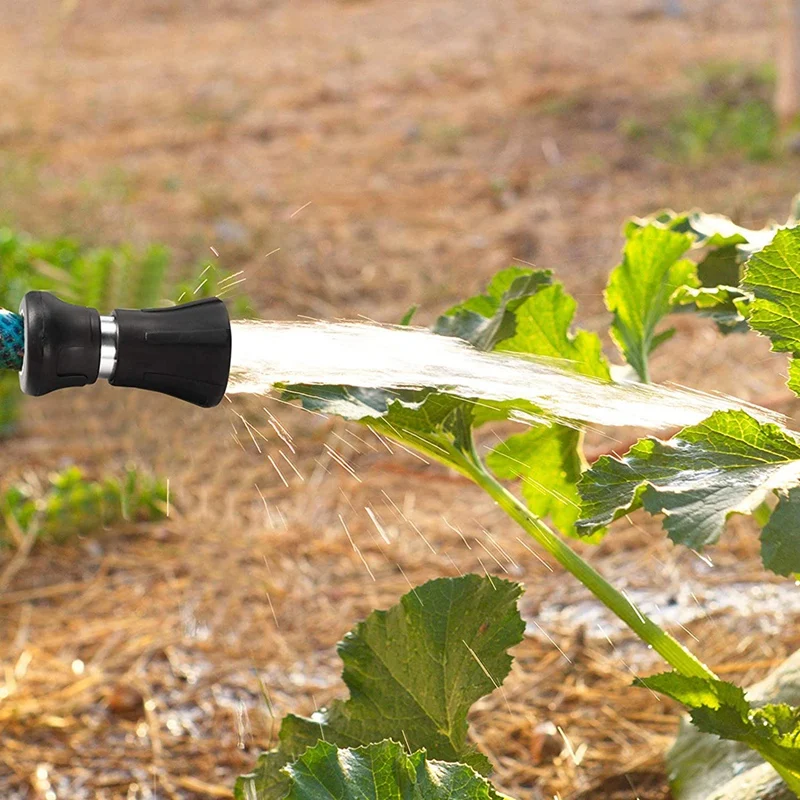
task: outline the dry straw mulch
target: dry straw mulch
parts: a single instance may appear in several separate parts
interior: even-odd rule
[[[258,750],[273,742],[277,726],[262,695],[266,689],[276,717],[288,711],[309,712],[342,693],[334,642],[373,608],[389,606],[410,587],[434,576],[484,570],[524,582],[528,635],[516,650],[513,671],[502,690],[476,704],[471,715],[474,738],[494,761],[498,786],[516,797],[632,797],[665,797],[662,757],[679,720],[677,707],[629,684],[634,674],[659,668],[658,660],[599,611],[586,592],[552,563],[534,556],[513,526],[469,483],[397,450],[392,454],[365,431],[266,403],[293,437],[293,461],[304,482],[280,458],[290,452],[255,398],[204,413],[164,400],[110,389],[29,403],[23,435],[5,445],[0,458],[8,480],[24,470],[46,471],[74,458],[98,473],[135,460],[170,478],[172,514],[163,523],[117,528],[62,546],[37,546],[20,563],[6,557],[4,568],[15,572],[0,599],[4,674],[0,707],[0,791],[4,798],[48,797],[173,798],[228,797],[234,776],[250,767]],[[746,524],[738,525],[714,555],[714,569],[689,552],[674,550],[644,517],[587,551],[593,562],[635,596],[640,592],[667,610],[684,604],[687,581],[706,610],[678,617],[672,629],[724,676],[751,683],[800,645],[790,605],[750,615],[713,610],[730,582],[755,592],[762,583],[755,538]],[[381,540],[364,507],[378,516],[392,544]],[[239,413],[261,434],[250,437]],[[269,457],[285,466],[279,477]]]

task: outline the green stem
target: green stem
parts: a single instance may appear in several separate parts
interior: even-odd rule
[[[652,345],[650,338],[649,338],[643,343],[641,355],[642,372],[640,376],[641,383],[647,384],[651,383],[649,364],[649,355]]]
[[[783,764],[784,758],[782,757],[774,758],[771,753],[764,749],[753,748],[770,763],[787,785],[796,795],[800,797],[800,780],[797,774]]]
[[[595,597],[628,626],[634,633],[663,657],[676,671],[685,676],[716,680],[716,675],[681,644],[641,612],[626,596],[619,592],[489,473],[475,454],[474,459],[460,459],[460,470],[488,493],[505,512],[514,520],[566,569],[593,593]]]

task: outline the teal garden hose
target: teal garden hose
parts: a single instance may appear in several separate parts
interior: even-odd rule
[[[22,316],[0,308],[0,369],[11,370],[19,372],[22,368],[24,349],[24,325]]]

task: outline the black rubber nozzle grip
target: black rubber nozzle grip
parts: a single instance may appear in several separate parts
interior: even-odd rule
[[[202,407],[213,407],[220,403],[227,387],[231,356],[231,334],[229,316],[224,303],[217,298],[210,298],[172,307],[140,310],[117,309],[114,314],[117,324],[117,364],[109,383],[117,386],[141,388],[175,397]]]
[[[47,292],[31,291],[26,294],[19,309],[24,321],[25,350],[20,378],[21,389],[28,395],[40,396],[62,388],[82,386],[96,382],[99,373],[101,340],[100,333],[100,317],[97,310],[67,303]]]

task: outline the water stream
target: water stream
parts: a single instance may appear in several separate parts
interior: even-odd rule
[[[429,387],[480,400],[527,400],[558,419],[608,426],[632,426],[655,431],[696,424],[717,410],[742,409],[761,420],[782,423],[780,415],[729,397],[677,387],[631,383],[608,383],[577,374],[556,360],[479,351],[459,339],[436,335],[425,329],[350,322],[247,322],[232,323],[233,351],[228,393],[267,393],[275,383],[335,384],[368,388],[401,389]]]

